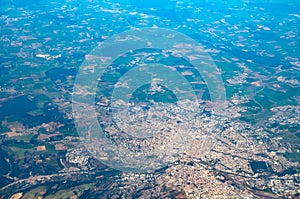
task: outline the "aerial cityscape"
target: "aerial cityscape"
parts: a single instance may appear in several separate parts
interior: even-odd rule
[[[142,198],[194,199],[199,198],[300,198],[300,2],[291,0],[273,1],[261,1],[179,0],[119,0],[61,0],[41,1],[1,0],[0,53],[0,199],[27,199]]]

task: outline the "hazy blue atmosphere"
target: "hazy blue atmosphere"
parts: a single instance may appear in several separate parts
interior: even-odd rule
[[[99,1],[95,0],[1,0],[0,11],[0,198],[24,199],[41,198],[144,198],[300,198],[300,10],[300,2],[294,0],[230,1],[210,0],[148,0]]]

